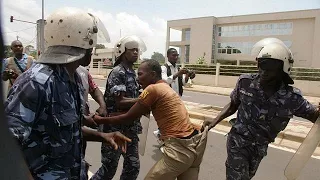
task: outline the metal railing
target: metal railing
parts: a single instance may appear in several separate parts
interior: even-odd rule
[[[108,69],[112,69],[112,65],[108,65],[103,62],[99,61],[95,62],[92,62],[89,66],[89,70],[91,74],[102,75],[107,75],[107,71]]]

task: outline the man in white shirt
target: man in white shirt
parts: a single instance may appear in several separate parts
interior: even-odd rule
[[[181,97],[183,93],[183,86],[188,82],[189,78],[192,79],[195,77],[195,73],[184,68],[180,68],[176,66],[176,64],[178,60],[179,55],[176,49],[174,48],[169,48],[167,52],[168,61],[162,66],[161,65],[162,73],[162,79],[166,81],[173,89],[176,93],[177,92]]]

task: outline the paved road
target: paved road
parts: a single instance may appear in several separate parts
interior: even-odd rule
[[[221,180],[225,179],[225,168],[224,164],[226,157],[226,150],[225,145],[226,139],[224,134],[209,132],[209,138],[207,148],[203,161],[200,172],[199,180],[213,180],[211,179]],[[255,180],[284,180],[285,178],[283,174],[284,169],[290,158],[293,154],[290,152],[286,151],[276,148],[270,147],[268,152],[268,156],[263,160],[255,178]],[[141,170],[138,179],[142,179],[157,160],[161,157],[161,153],[158,149],[156,140],[152,133],[152,132],[156,127],[155,121],[152,119],[150,123],[146,151],[145,155],[141,157]],[[88,145],[86,158],[92,165],[89,170],[93,173],[97,171],[101,164],[100,161],[100,143],[89,143]],[[300,180],[318,180],[320,176],[320,172],[319,170],[320,164],[320,160],[316,159],[311,159],[303,171],[301,175]],[[114,179],[119,179],[122,167],[122,158],[119,164],[118,170]],[[92,110],[97,108],[97,104],[90,100]]]

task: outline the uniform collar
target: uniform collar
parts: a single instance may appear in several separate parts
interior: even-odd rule
[[[254,78],[250,85],[250,87],[255,89],[259,91],[263,91],[260,83],[260,78],[258,74],[254,77]],[[286,95],[287,93],[287,85],[286,87],[285,83],[282,82],[281,86],[280,87],[276,93],[275,94],[276,97],[281,97]]]
[[[261,89],[260,80],[259,82],[260,79],[258,74],[256,74],[256,75],[250,84],[250,87],[255,89],[260,90]]]
[[[61,65],[56,65],[56,71],[60,80],[64,82],[66,82],[70,81],[67,69],[65,69],[67,68]],[[78,74],[78,73],[75,72],[74,76],[75,80],[77,83],[77,85],[80,81],[78,80],[81,80]]]
[[[133,74],[135,74],[135,71],[132,69],[128,67],[127,67],[120,63],[119,65],[127,72]]]

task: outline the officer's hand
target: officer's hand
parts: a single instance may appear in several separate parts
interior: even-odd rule
[[[130,139],[119,132],[112,132],[110,133],[102,133],[102,136],[105,141],[105,142],[109,143],[113,146],[115,150],[118,150],[118,148],[121,148],[122,152],[126,153],[127,146],[127,142],[131,142],[131,139]]]
[[[208,130],[209,130],[215,126],[212,124],[212,121],[205,120],[203,123],[202,127],[201,128],[201,132],[203,132],[206,126],[208,126]]]
[[[102,117],[106,117],[108,114],[106,108],[107,107],[101,107],[101,106],[96,110],[96,114]]]
[[[88,127],[93,128],[94,128],[94,129],[98,127],[98,125],[94,120],[94,118],[95,114],[91,114],[88,116],[83,115],[84,119],[83,117],[83,124]]]

